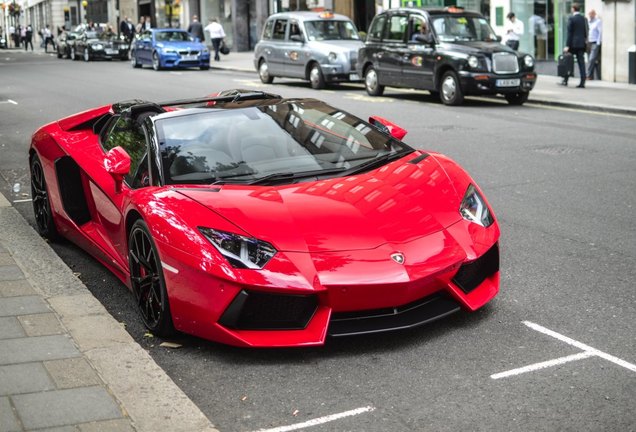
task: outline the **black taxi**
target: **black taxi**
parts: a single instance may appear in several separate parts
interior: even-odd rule
[[[372,21],[364,47],[359,50],[357,68],[369,95],[378,96],[382,94],[385,86],[425,89],[434,95],[438,95],[443,103],[449,105],[458,105],[462,103],[465,95],[486,95],[503,94],[511,105],[520,105],[527,101],[529,93],[534,87],[537,77],[534,68],[535,61],[531,55],[514,51],[501,43],[501,37],[497,36],[485,18],[480,13],[467,11],[457,7],[449,7],[442,9],[419,9],[409,8],[391,9],[377,15]]]

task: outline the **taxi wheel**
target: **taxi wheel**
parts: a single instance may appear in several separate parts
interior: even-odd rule
[[[519,92],[517,93],[513,93],[505,94],[506,99],[510,105],[515,105],[519,106],[522,105],[528,100],[529,94],[528,92]]]
[[[77,59],[76,52],[74,47],[72,47],[70,53],[69,57],[71,60],[75,60]]]
[[[365,87],[368,94],[372,96],[381,96],[384,90],[384,86],[379,84],[379,79],[376,71],[373,66],[367,68],[365,75]]]
[[[274,78],[269,72],[268,64],[265,60],[261,60],[258,71],[261,81],[266,84],[270,84],[273,82]]]
[[[89,54],[88,48],[85,48],[83,56],[83,58],[85,62],[89,62],[90,60],[90,52]]]
[[[325,80],[321,68],[318,64],[313,64],[310,70],[309,75],[310,84],[313,89],[321,89],[325,88]]]
[[[464,99],[464,95],[460,85],[459,80],[457,74],[453,71],[448,71],[442,76],[440,97],[442,102],[446,105],[460,105]]]
[[[154,70],[157,71],[161,70],[162,68],[161,66],[159,57],[157,53],[155,51],[152,56],[152,65]]]

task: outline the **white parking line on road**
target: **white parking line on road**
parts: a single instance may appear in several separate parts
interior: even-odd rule
[[[32,202],[32,199],[23,199],[19,200],[14,200],[13,203],[19,203]]]
[[[521,374],[546,368],[563,364],[570,362],[592,357],[599,357],[632,371],[636,373],[636,365],[596,349],[590,346],[553,331],[533,322],[527,321],[523,321],[522,323],[532,329],[561,341],[567,344],[583,350],[583,352],[576,354],[542,362],[494,374],[490,376],[493,379],[499,379]]]
[[[0,101],[0,104],[5,104],[7,103],[17,105],[19,104],[17,102],[10,99],[8,99],[4,101]]]
[[[360,408],[336,414],[326,416],[314,419],[301,423],[269,429],[261,429],[255,432],[285,432],[297,430],[313,426],[319,425],[336,420],[368,412],[374,411],[375,407],[370,406]]]

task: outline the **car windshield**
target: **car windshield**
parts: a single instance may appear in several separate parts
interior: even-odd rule
[[[485,41],[489,42],[497,40],[497,37],[485,18],[481,17],[454,15],[447,15],[443,16],[432,16],[431,19],[433,28],[441,41],[451,42],[456,41]]]
[[[307,21],[304,23],[308,40],[312,41],[333,40],[359,40],[360,38],[353,23],[349,21],[318,20],[320,21]]]
[[[191,41],[191,38],[188,32],[182,31],[164,31],[160,32],[157,32],[155,36],[156,41],[163,42],[178,42]]]
[[[380,166],[411,151],[409,147],[356,117],[318,101],[292,101],[270,105],[226,110],[212,109],[192,109],[192,114],[160,118],[155,121],[157,137],[160,147],[163,173],[166,184],[208,184],[217,182],[232,183],[260,182],[264,179],[276,179],[291,183],[303,178],[310,180],[342,174],[346,175]]]

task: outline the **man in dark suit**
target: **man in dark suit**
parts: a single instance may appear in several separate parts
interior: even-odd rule
[[[134,36],[135,31],[134,27],[132,23],[127,16],[120,23],[120,33],[124,36],[127,43],[130,43]]]
[[[573,14],[568,18],[567,29],[567,41],[563,52],[569,52],[575,56],[579,67],[580,81],[578,88],[584,88],[586,75],[585,66],[585,60],[586,42],[588,38],[588,27],[586,19],[580,12],[580,5],[577,3],[573,3],[571,9]],[[568,77],[565,77],[562,82],[562,85],[567,85],[568,81]]]
[[[202,24],[198,21],[198,19],[197,15],[194,15],[192,19],[192,23],[190,25],[187,30],[190,35],[195,38],[198,38],[200,42],[204,42],[205,38]]]

